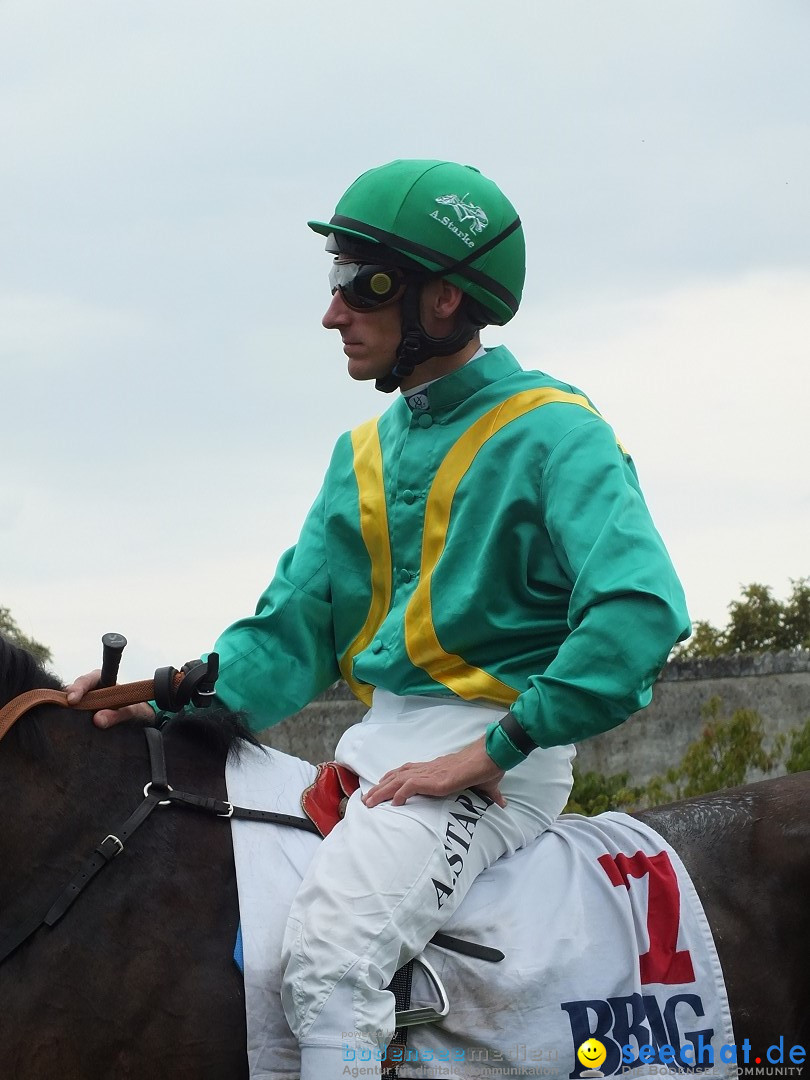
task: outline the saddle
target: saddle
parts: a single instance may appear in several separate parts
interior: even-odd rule
[[[346,767],[333,761],[317,765],[317,774],[314,782],[301,793],[301,808],[318,830],[322,837],[326,837],[344,816],[348,799],[359,787],[359,780],[356,774]]]

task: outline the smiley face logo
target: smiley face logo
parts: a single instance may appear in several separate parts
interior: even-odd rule
[[[597,1070],[604,1062],[607,1056],[605,1047],[599,1040],[591,1038],[579,1046],[577,1052],[577,1056],[581,1064],[587,1068]]]

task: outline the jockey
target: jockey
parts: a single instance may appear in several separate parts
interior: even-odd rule
[[[284,942],[283,1007],[301,1047],[301,1080],[335,1080],[344,1073],[347,1043],[358,1059],[378,1061],[394,1030],[394,998],[385,988],[398,968],[419,953],[456,908],[476,876],[497,859],[533,841],[562,811],[571,789],[573,743],[618,725],[650,701],[652,685],[673,644],[690,633],[682,589],[646,507],[631,458],[591,401],[579,389],[536,370],[523,370],[505,347],[482,348],[480,329],[509,322],[519,307],[524,279],[524,235],[516,210],[494,183],[472,167],[442,161],[400,160],[362,174],[342,196],[330,221],[308,222],[327,242],[332,297],[322,325],[340,333],[350,376],[395,396],[382,416],[341,437],[297,544],[284,555],[254,614],[231,625],[215,643],[221,659],[217,696],[229,708],[245,710],[261,730],[302,708],[341,676],[369,710],[340,740],[334,756],[361,779],[343,820],[320,845],[293,905]],[[133,712],[97,714],[102,727]]]

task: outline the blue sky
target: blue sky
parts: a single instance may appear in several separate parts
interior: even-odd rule
[[[0,364],[4,420],[0,523],[0,599],[26,631],[52,646],[57,672],[66,679],[96,663],[100,633],[115,628],[131,638],[122,675],[133,678],[207,650],[221,627],[251,609],[315,495],[335,437],[387,404],[372,388],[350,382],[339,345],[319,324],[326,303],[328,258],[304,222],[325,215],[358,172],[396,157],[442,157],[473,163],[501,184],[525,220],[529,267],[523,308],[511,325],[485,333],[484,344],[506,343],[522,362],[578,384],[592,397],[635,457],[645,493],[685,584],[693,616],[720,622],[742,583],[763,581],[784,597],[791,579],[808,574],[807,365],[810,324],[809,8],[803,0],[505,0],[440,8],[432,2],[372,3],[132,0],[0,0]]]

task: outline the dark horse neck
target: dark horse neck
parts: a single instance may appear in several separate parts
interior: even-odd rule
[[[237,901],[229,828],[194,812],[158,809],[132,838],[126,848],[82,894],[57,926],[40,930],[0,967],[0,998],[4,1003],[3,1032],[17,1032],[13,1040],[0,1035],[0,1076],[36,1080],[59,1075],[61,1080],[143,1077],[143,1060],[162,1061],[165,1074],[180,1080],[233,1080],[247,1076],[243,984],[230,958],[237,927]],[[0,745],[0,792],[14,792],[0,836],[0,935],[33,910],[45,910],[88,854],[138,806],[151,773],[142,726],[125,723],[105,732],[94,727],[89,714],[45,706],[20,720]],[[181,727],[166,737],[170,783],[184,789],[225,798],[222,748],[202,745]],[[55,683],[6,643],[0,641],[0,703],[29,688]],[[161,1003],[144,1024],[143,1005],[158,995]],[[217,983],[202,981],[200,971],[219,971]]]

